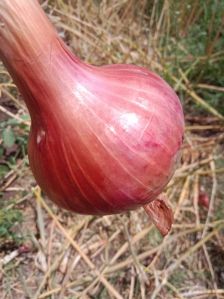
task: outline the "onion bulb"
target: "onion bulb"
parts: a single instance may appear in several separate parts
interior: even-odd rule
[[[36,0],[0,0],[0,57],[17,85],[27,105],[31,118],[31,128],[28,147],[28,152],[31,169],[39,185],[56,204],[66,209],[79,213],[101,215],[119,213],[143,206],[163,233],[167,233],[167,227],[172,221],[170,212],[165,201],[158,197],[173,175],[183,139],[184,125],[183,111],[178,97],[168,84],[159,76],[143,67],[121,64],[96,67],[83,62],[72,53],[58,35]]]

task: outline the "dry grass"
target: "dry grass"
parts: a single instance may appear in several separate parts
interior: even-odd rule
[[[164,239],[152,225],[142,209],[121,215],[98,217],[77,215],[59,209],[46,198],[42,197],[29,169],[25,150],[29,125],[29,121],[26,117],[27,111],[12,81],[2,65],[0,65],[1,120],[7,123],[7,128],[13,126],[14,133],[19,136],[13,149],[2,152],[1,165],[10,165],[10,169],[1,176],[2,211],[7,215],[15,211],[22,211],[22,221],[13,214],[16,223],[10,229],[10,234],[0,237],[0,297],[6,299],[28,298],[32,299],[107,298],[147,299],[166,298],[224,298],[224,221],[223,188],[224,178],[223,145],[224,140],[223,115],[204,98],[202,90],[208,90],[217,93],[223,93],[223,88],[203,81],[191,82],[189,78],[193,66],[206,57],[201,55],[196,61],[190,61],[187,68],[183,68],[177,56],[170,54],[171,40],[182,51],[181,62],[188,61],[192,58],[182,44],[177,42],[171,34],[173,29],[174,1],[95,0],[77,1],[56,0],[43,2],[43,6],[62,37],[79,56],[92,64],[129,63],[143,65],[168,78],[183,100],[186,111],[186,131],[182,159],[175,176],[167,187],[166,192],[173,207],[175,221],[172,232]],[[199,1],[188,1],[192,6],[190,10],[179,3],[177,22],[183,37],[187,35],[188,28],[202,16]],[[215,36],[213,40],[211,36],[207,50],[207,59],[223,59],[220,53],[214,50],[220,36]],[[192,102],[198,104],[205,112],[191,113]],[[207,196],[209,200],[209,208],[205,208],[202,201]],[[4,223],[0,214],[0,226]],[[3,141],[1,137],[0,144],[3,148]]]

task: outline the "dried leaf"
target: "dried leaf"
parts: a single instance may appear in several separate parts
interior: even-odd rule
[[[167,235],[171,229],[173,221],[173,213],[171,208],[168,203],[168,200],[164,194],[162,194],[155,200],[144,206],[144,208],[146,212],[149,216],[154,224],[163,236]]]

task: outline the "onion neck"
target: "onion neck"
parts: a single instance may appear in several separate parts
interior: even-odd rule
[[[1,45],[0,50],[1,56],[9,62],[13,63],[20,61],[20,62],[29,63],[33,62],[38,59],[41,55],[45,55],[49,47],[49,42],[56,37],[56,33],[53,27],[46,17],[40,6],[36,0],[0,0],[0,35]]]
[[[31,115],[32,123],[35,118],[39,119],[44,110],[49,110],[50,105],[54,105],[53,101],[55,101],[60,97],[54,97],[61,92],[59,83],[66,75],[70,71],[66,71],[68,65],[71,65],[74,61],[73,65],[78,64],[79,59],[72,55],[57,35],[57,33],[43,11],[37,0],[0,0],[0,57],[8,70],[19,89],[25,101]]]

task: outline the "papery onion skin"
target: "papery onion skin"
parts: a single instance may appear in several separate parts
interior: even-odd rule
[[[144,68],[131,65],[114,65],[97,67],[86,64],[73,55],[58,36],[36,1],[28,0],[14,0],[12,5],[9,0],[3,0],[0,4],[0,19],[4,24],[4,29],[0,28],[0,56],[16,83],[28,107],[32,122],[28,149],[30,165],[38,184],[55,203],[66,209],[85,214],[113,214],[136,208],[152,201],[160,194],[173,175],[182,142],[184,129],[184,119],[181,104],[176,94],[162,78]]]

